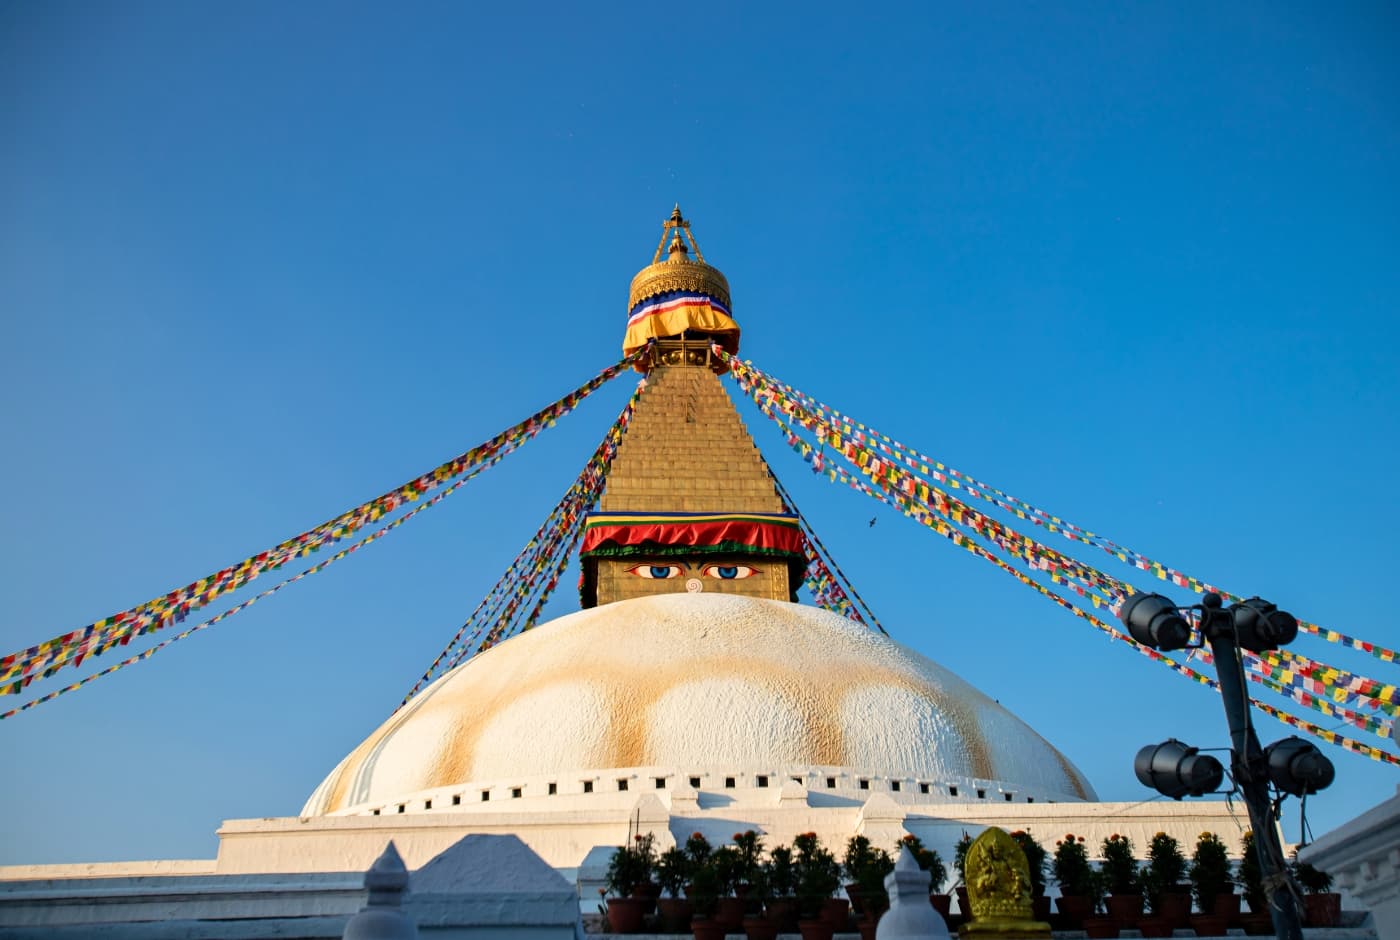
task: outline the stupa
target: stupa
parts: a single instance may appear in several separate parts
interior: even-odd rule
[[[948,859],[959,836],[991,825],[1028,831],[1048,844],[1069,831],[1096,843],[1116,831],[1143,847],[1160,830],[1189,845],[1205,829],[1236,842],[1242,825],[1225,803],[1103,803],[1073,763],[1025,722],[949,670],[857,622],[797,601],[808,561],[802,530],[720,381],[725,368],[712,346],[737,354],[740,336],[726,277],[704,259],[678,206],[665,223],[656,255],[632,280],[623,349],[646,352],[637,364],[647,380],[582,539],[581,609],[483,650],[420,691],[331,770],[295,817],[224,821],[217,858],[206,862],[137,862],[98,866],[12,866],[0,871],[0,882],[103,877],[95,892],[145,891],[152,876],[188,884],[197,907],[208,878],[275,878],[278,886],[369,868],[392,839],[410,870],[418,868],[469,836],[515,836],[578,887],[586,908],[595,905],[589,865],[636,832],[650,832],[663,849],[698,831],[719,845],[744,828],[761,832],[770,847],[811,831],[837,850],[858,833],[887,848],[911,832]],[[89,890],[73,882],[70,910],[80,910]]]
[[[376,731],[328,776],[303,809],[304,816],[394,813],[530,797],[582,797],[602,791],[731,791],[765,781],[772,790],[787,782],[852,801],[883,791],[896,801],[929,797],[1026,803],[1093,799],[1092,787],[1064,756],[1018,718],[941,666],[843,617],[794,602],[807,564],[797,517],[783,504],[766,464],[720,382],[712,341],[737,351],[739,335],[723,275],[685,245],[690,226],[676,209],[662,233],[672,235],[666,259],[657,256],[632,282],[625,353],[653,344],[646,389],[613,461],[599,509],[589,517],[582,546],[582,611],[545,624],[467,661],[418,695]]]
[[[315,789],[297,821],[229,822],[221,832],[220,863],[258,871],[285,854],[269,847],[281,839],[308,846],[337,833],[337,859],[350,866],[372,861],[388,825],[407,857],[441,848],[454,833],[515,832],[552,865],[572,872],[594,848],[623,842],[629,825],[652,831],[663,848],[697,830],[722,843],[738,828],[759,828],[772,845],[812,830],[838,846],[858,831],[883,844],[912,831],[948,855],[964,827],[1030,828],[1048,842],[1068,828],[1088,837],[1122,831],[1142,844],[1164,827],[1186,842],[1203,828],[1239,829],[1217,804],[1138,807],[1099,803],[1085,775],[1029,725],[944,667],[849,619],[796,601],[807,563],[801,529],[720,381],[725,368],[711,344],[737,354],[740,334],[725,275],[707,263],[678,207],[664,225],[656,255],[632,280],[623,351],[650,350],[638,367],[648,379],[582,541],[581,611],[553,620],[471,658],[430,685],[366,738]]]

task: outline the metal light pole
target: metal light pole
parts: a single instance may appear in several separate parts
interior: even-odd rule
[[[1241,648],[1259,652],[1284,646],[1297,635],[1297,622],[1291,615],[1256,597],[1222,610],[1222,597],[1210,592],[1194,607],[1180,608],[1163,595],[1142,593],[1127,598],[1118,615],[1136,641],[1157,650],[1178,650],[1194,645],[1209,645],[1231,737],[1231,775],[1246,805],[1255,837],[1254,842],[1276,936],[1282,940],[1303,940],[1296,888],[1279,841],[1276,810],[1269,795],[1271,782],[1282,793],[1307,794],[1330,785],[1334,771],[1329,761],[1312,745],[1293,737],[1262,749],[1252,725]],[[1141,749],[1134,763],[1139,781],[1175,799],[1212,792],[1220,785],[1223,774],[1219,762],[1175,740]],[[1182,613],[1197,611],[1203,644],[1191,644],[1192,628]]]
[[[1243,664],[1236,641],[1233,620],[1229,613],[1220,609],[1221,599],[1217,594],[1207,594],[1203,603],[1206,613],[1202,627],[1212,653],[1221,697],[1231,737],[1231,773],[1246,805],[1255,837],[1254,844],[1269,902],[1275,934],[1279,940],[1302,940],[1302,927],[1297,905],[1296,892],[1278,836],[1277,821],[1270,799],[1268,765],[1250,719],[1250,707]]]

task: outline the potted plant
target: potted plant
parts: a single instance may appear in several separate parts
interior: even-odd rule
[[[1131,928],[1141,917],[1143,911],[1142,882],[1138,872],[1139,865],[1130,839],[1115,832],[1101,843],[1103,860],[1101,870],[1108,895],[1106,902],[1109,915],[1122,928]]]
[[[740,850],[733,846],[726,845],[716,849],[711,853],[709,863],[716,875],[718,894],[716,919],[725,925],[729,933],[741,932],[745,911],[745,901],[735,894],[743,876],[744,863]]]
[[[955,846],[954,867],[957,874],[957,880],[955,884],[955,892],[958,898],[960,915],[964,918],[970,918],[971,914],[966,885],[966,857],[973,841],[972,837],[965,829]]]
[[[835,909],[827,906],[840,883],[840,866],[830,852],[823,847],[815,833],[808,832],[794,838],[796,853],[795,872],[800,919],[799,928],[804,940],[829,940],[838,926]],[[844,901],[839,908],[844,911]]]
[[[1089,909],[1091,913],[1083,919],[1082,926],[1087,936],[1093,940],[1097,938],[1113,938],[1119,936],[1120,928],[1118,921],[1108,915],[1105,906],[1107,891],[1107,881],[1102,871],[1092,870],[1090,874],[1090,886]],[[1103,914],[1097,913],[1103,907]]]
[[[767,908],[773,898],[771,886],[767,876],[766,867],[760,862],[755,862],[755,869],[748,874],[747,889],[744,899],[747,903],[747,909],[743,921],[743,928],[748,940],[775,940],[779,932],[779,925],[768,913]]]
[[[676,847],[663,852],[657,860],[655,867],[655,878],[664,895],[657,902],[663,921],[673,933],[688,927],[693,913],[693,906],[689,900],[681,896],[685,885],[690,881],[693,864],[683,848]]]
[[[706,837],[701,832],[693,832],[687,839],[683,847],[684,852],[691,865],[692,874],[707,863],[712,851],[711,845]],[[690,894],[689,887],[686,894]]]
[[[912,834],[907,834],[896,845],[896,853],[907,847],[921,870],[928,872],[930,876],[930,903],[947,922],[951,911],[951,897],[942,891],[948,876],[947,868],[937,851],[925,847],[920,839]]]
[[[1297,860],[1295,851],[1291,867],[1293,876],[1306,893],[1303,897],[1303,914],[1307,925],[1311,927],[1336,927],[1340,920],[1340,894],[1332,891],[1333,875]]]
[[[708,852],[691,854],[693,849],[698,848],[687,841],[687,854],[691,856],[690,880],[686,887],[686,894],[693,907],[691,929],[695,940],[723,940],[726,933],[725,925],[715,917],[720,892],[719,879],[712,861],[712,853]]]
[[[633,836],[633,851],[639,858],[643,875],[633,890],[633,896],[643,900],[643,915],[649,915],[655,912],[656,902],[660,895],[660,888],[654,880],[655,865],[657,858],[655,847],[655,837],[653,833],[639,834]]]
[[[1056,899],[1056,906],[1066,929],[1081,929],[1083,923],[1094,911],[1097,905],[1096,893],[1098,889],[1096,874],[1089,860],[1084,839],[1068,833],[1063,839],[1057,840],[1051,862],[1051,873],[1060,890],[1060,897]]]
[[[1010,837],[1018,843],[1026,858],[1031,882],[1033,915],[1034,919],[1042,922],[1048,919],[1050,911],[1050,899],[1045,895],[1048,858],[1046,850],[1034,837],[1024,830],[1017,830],[1010,833]]]
[[[625,845],[617,848],[610,859],[605,881],[607,915],[611,932],[623,934],[640,932],[644,914],[645,898],[636,896],[641,888],[650,881],[653,858],[653,836],[635,836],[634,845]]]
[[[1153,919],[1165,922],[1168,926],[1167,937],[1174,929],[1188,925],[1191,904],[1191,884],[1187,880],[1187,861],[1178,840],[1163,832],[1157,832],[1149,843],[1148,859],[1142,877]],[[1144,927],[1144,934],[1152,928]]]
[[[856,835],[848,841],[843,861],[843,870],[847,879],[846,890],[853,911],[857,914],[867,913],[875,920],[888,906],[888,899],[884,886],[884,879],[893,869],[894,861],[885,850],[874,847],[865,835]]]
[[[1242,925],[1248,934],[1267,934],[1273,932],[1272,916],[1269,910],[1267,894],[1263,885],[1262,872],[1252,831],[1246,830],[1241,841],[1241,858],[1238,875],[1244,899],[1249,904],[1250,914],[1241,916]]]
[[[869,839],[863,835],[857,835],[849,838],[842,861],[842,869],[845,880],[845,891],[851,902],[852,910],[858,915],[863,911],[863,904],[857,879],[857,873],[865,868],[873,857],[873,847]]]
[[[1234,882],[1227,848],[1214,832],[1202,832],[1198,837],[1189,868],[1189,876],[1200,915],[1220,918],[1219,928],[1222,933],[1227,921],[1239,914],[1239,896],[1233,892]],[[1203,928],[1218,926],[1213,921],[1197,930],[1198,935],[1204,936]]]
[[[764,876],[771,899],[768,903],[767,908],[770,920],[777,924],[781,933],[796,933],[798,929],[798,907],[796,899],[797,877],[792,849],[785,846],[777,846],[772,849],[764,866]]]
[[[894,858],[882,848],[875,848],[867,864],[854,874],[858,892],[862,898],[864,915],[871,925],[875,924],[883,913],[888,910],[890,902],[885,886],[885,879],[893,872],[895,863]]]
[[[733,834],[733,845],[739,856],[737,879],[735,887],[736,895],[748,900],[751,892],[750,888],[760,876],[763,845],[761,837],[753,829]],[[757,906],[761,911],[761,906],[750,901],[746,906],[746,913],[752,913]]]

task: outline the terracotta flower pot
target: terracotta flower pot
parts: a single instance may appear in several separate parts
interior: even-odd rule
[[[1106,900],[1106,907],[1109,917],[1115,921],[1121,928],[1132,928],[1136,922],[1141,919],[1143,912],[1143,897],[1139,894],[1110,894]]]
[[[1090,897],[1082,895],[1062,895],[1055,899],[1055,905],[1064,923],[1063,929],[1075,930],[1080,929],[1082,924],[1090,917],[1093,911],[1093,903]]]
[[[696,916],[691,923],[691,930],[694,940],[724,940],[726,933],[724,926],[714,919]]]
[[[930,894],[930,902],[932,906],[940,915],[946,923],[951,915],[951,896],[947,894]]]
[[[744,932],[748,940],[776,940],[779,931],[777,924],[765,917],[750,915],[744,918],[743,926]]]
[[[1311,927],[1332,927],[1338,925],[1340,918],[1340,893],[1310,893],[1303,896],[1303,911],[1306,924]]]
[[[644,902],[637,898],[629,897],[627,898],[609,898],[606,902],[608,923],[611,932],[617,934],[639,933],[642,927]]]
[[[829,898],[824,901],[821,913],[821,919],[832,926],[833,930],[845,932],[849,925],[849,917],[850,905],[846,898]]]
[[[1171,937],[1175,928],[1171,922],[1164,918],[1156,916],[1151,916],[1138,919],[1136,926],[1144,938],[1160,938]]]
[[[955,891],[959,904],[959,913],[965,920],[971,917],[970,903],[966,886],[960,885],[955,887]]]
[[[1210,913],[1226,918],[1232,921],[1239,916],[1241,908],[1241,895],[1231,892],[1223,892],[1215,896]]]
[[[858,916],[862,914],[864,909],[863,904],[863,899],[860,894],[859,885],[852,883],[844,886],[845,892],[850,901],[851,911]]]
[[[719,899],[714,919],[724,926],[728,933],[738,933],[742,931],[745,912],[745,900],[737,897],[724,897]]]
[[[671,932],[683,932],[689,928],[693,915],[693,904],[687,899],[672,897],[658,898],[657,904],[664,924]]]
[[[860,919],[857,923],[857,927],[861,940],[875,940],[877,931],[879,916],[872,917],[867,916]]]
[[[767,907],[767,913],[768,919],[777,925],[780,933],[798,933],[798,905],[796,900],[791,898],[781,898],[770,902]]]
[[[1178,891],[1167,891],[1158,896],[1153,912],[1153,916],[1168,921],[1174,928],[1186,926],[1190,915],[1191,907],[1191,894]]]
[[[815,920],[799,920],[799,932],[803,940],[832,940],[835,931],[831,924],[824,920],[819,919]]]
[[[1119,934],[1119,927],[1113,919],[1106,917],[1090,917],[1082,920],[1082,928],[1088,937],[1092,940],[1099,938],[1116,938]]]

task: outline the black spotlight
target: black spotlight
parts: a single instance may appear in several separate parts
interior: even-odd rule
[[[1135,759],[1134,768],[1137,777],[1144,785],[1178,801],[1185,795],[1199,796],[1218,790],[1224,777],[1224,770],[1220,762],[1212,756],[1199,753],[1197,748],[1190,747],[1174,738],[1162,743],[1141,748]]]
[[[1257,652],[1278,648],[1291,642],[1296,638],[1298,630],[1297,620],[1290,614],[1278,609],[1276,605],[1256,596],[1230,607],[1239,643],[1246,649]]]
[[[1135,640],[1142,644],[1158,650],[1168,651],[1186,648],[1191,635],[1191,628],[1170,599],[1158,594],[1138,593],[1127,599],[1120,610],[1119,617]]]
[[[1314,745],[1296,736],[1292,736],[1273,743],[1263,750],[1270,778],[1278,790],[1297,796],[1312,794],[1328,787],[1335,780],[1335,770],[1331,761]]]

